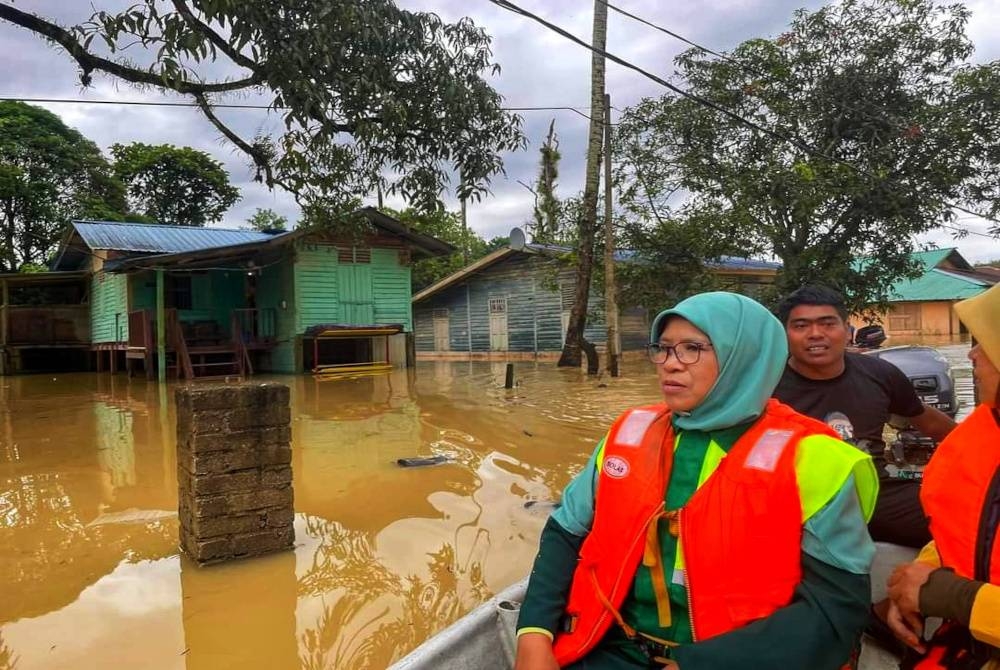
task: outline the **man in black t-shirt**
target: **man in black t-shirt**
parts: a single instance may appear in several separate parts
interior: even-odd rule
[[[786,328],[790,358],[773,396],[802,413],[825,422],[839,432],[842,438],[870,451],[880,474],[880,493],[869,529],[874,540],[920,548],[932,539],[919,500],[919,481],[889,478],[885,469],[883,429],[891,414],[906,417],[917,430],[937,441],[942,440],[955,426],[954,421],[938,410],[921,403],[907,377],[894,365],[880,359],[846,351],[848,341],[847,312],[841,294],[822,286],[806,286],[789,295],[779,307],[779,317]]]

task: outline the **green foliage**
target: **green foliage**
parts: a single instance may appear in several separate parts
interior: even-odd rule
[[[267,232],[286,231],[288,222],[287,218],[278,214],[269,208],[265,209],[257,208],[252,216],[246,220],[252,229],[259,231]]]
[[[114,159],[114,172],[126,187],[130,209],[157,223],[175,225],[200,226],[221,220],[224,214],[239,198],[239,191],[229,183],[229,176],[222,164],[207,154],[189,147],[175,147],[171,145],[147,145],[140,142],[126,145],[115,144],[110,148]]]
[[[559,172],[559,162],[561,158],[558,140],[555,133],[553,120],[550,125],[546,140],[540,148],[540,165],[535,194],[534,221],[532,233],[533,241],[540,243],[554,243],[559,237],[559,227],[561,216],[561,204],[555,193]]]
[[[443,210],[438,210],[429,214],[411,208],[399,211],[384,209],[385,213],[417,231],[435,237],[456,246],[456,252],[448,256],[420,260],[413,263],[411,277],[412,289],[416,292],[463,268],[468,264],[495,250],[473,231],[463,228],[460,214]],[[499,238],[494,238],[490,244],[495,243]]]
[[[487,242],[485,251],[488,253],[510,246],[510,240],[509,236],[497,236],[492,238]]]
[[[752,39],[736,47],[728,62],[691,49],[676,60],[687,90],[795,140],[782,142],[695,102],[670,95],[644,101],[626,113],[616,133],[617,175],[623,208],[643,224],[683,219],[699,223],[702,237],[726,240],[743,255],[777,256],[785,266],[778,280],[782,292],[816,280],[842,288],[856,307],[884,300],[891,284],[918,271],[908,256],[915,248],[913,237],[955,217],[948,200],[996,214],[1000,211],[1000,62],[972,66],[966,62],[974,49],[964,32],[969,12],[961,5],[937,5],[930,0],[847,0],[813,12],[797,11],[787,32],[774,40]],[[682,212],[673,205],[688,194]],[[851,263],[862,256],[871,260],[865,265]]]
[[[18,102],[0,102],[0,271],[15,271],[26,265],[33,266],[43,264],[56,247],[69,219],[118,219],[125,208],[122,185],[113,177],[109,166],[96,145],[66,125],[55,115],[43,109]]]
[[[425,211],[433,211],[453,174],[464,174],[459,195],[476,200],[486,194],[492,177],[502,172],[501,152],[523,148],[520,117],[502,111],[502,98],[485,80],[499,69],[492,59],[491,38],[469,19],[447,24],[435,14],[402,10],[390,0],[139,0],[120,12],[98,11],[84,24],[65,28],[9,3],[0,3],[0,17],[30,30],[62,47],[81,66],[81,82],[88,87],[96,71],[117,80],[193,97],[210,123],[253,161],[259,181],[293,192],[301,207],[348,213],[357,197],[377,191],[399,195]],[[242,137],[217,116],[212,105],[227,93],[263,96],[284,123],[278,132],[259,131],[255,137]],[[90,50],[95,45],[110,52],[109,60]]]

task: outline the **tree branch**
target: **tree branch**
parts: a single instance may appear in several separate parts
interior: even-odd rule
[[[27,29],[64,48],[83,70],[81,81],[87,86],[90,81],[90,73],[96,70],[106,72],[129,82],[154,86],[173,90],[179,93],[192,95],[205,93],[233,91],[260,84],[263,80],[256,72],[249,78],[228,82],[200,83],[181,81],[168,85],[158,74],[126,66],[95,55],[86,50],[72,33],[62,27],[29,13],[21,11],[9,5],[0,4],[0,18]]]
[[[237,64],[256,73],[258,65],[255,61],[236,50],[221,36],[208,25],[198,19],[189,8],[184,0],[173,0],[173,4],[177,11],[193,29],[201,33],[217,48]]]
[[[265,184],[269,187],[278,185],[290,192],[295,192],[288,185],[275,177],[273,171],[273,167],[267,157],[257,148],[247,142],[222,122],[215,114],[209,102],[203,93],[192,93],[199,107],[208,120],[231,142],[244,152],[253,160],[255,165],[264,173]]]

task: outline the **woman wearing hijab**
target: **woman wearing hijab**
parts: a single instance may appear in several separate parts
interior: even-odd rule
[[[904,667],[927,668],[1000,669],[1000,409],[1000,285],[954,306],[957,314],[978,343],[969,352],[981,404],[939,445],[924,472],[921,498],[933,539],[915,562],[897,568],[889,580],[890,609],[888,622],[900,638],[923,656],[909,661]],[[920,638],[926,615],[946,620],[927,645]]]
[[[664,403],[629,410],[617,419],[583,470],[567,486],[561,504],[545,526],[518,623],[517,670],[676,667],[687,670],[721,668],[835,669],[846,664],[866,623],[870,598],[869,569],[875,550],[865,527],[877,495],[877,476],[869,456],[839,440],[830,428],[770,399],[788,357],[782,324],[761,305],[744,296],[720,292],[697,295],[656,316],[651,331],[650,357],[657,369]]]

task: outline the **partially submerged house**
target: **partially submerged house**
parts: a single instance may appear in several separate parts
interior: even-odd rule
[[[243,374],[255,371],[288,373],[373,362],[403,365],[406,361],[405,335],[412,332],[410,260],[449,254],[455,249],[443,241],[417,232],[372,208],[358,211],[362,222],[352,234],[337,234],[325,229],[303,229],[275,234],[239,230],[102,222],[73,222],[60,247],[52,270],[82,272],[89,277],[89,347],[97,353],[97,369],[142,366],[150,378],[158,368],[165,375],[188,378]]]
[[[516,229],[511,234],[512,246],[497,250],[415,294],[413,300],[417,356],[430,358],[523,357],[532,358],[561,352],[575,295],[575,270],[560,263],[557,257],[569,253],[569,248],[523,243],[523,233]],[[763,287],[774,283],[779,264],[745,259],[727,258],[712,266],[713,271],[728,288],[754,295]],[[627,308],[620,311],[619,324],[622,351],[643,349],[648,342],[651,311],[643,308]],[[606,326],[603,314],[603,290],[595,287],[590,294],[585,338],[601,348],[606,342]],[[620,252],[616,258],[619,263],[632,260],[632,254]]]
[[[81,271],[63,272],[15,273],[0,274],[0,375],[16,373],[27,370],[85,369],[90,347],[90,311],[85,303],[88,292],[89,273]]]
[[[997,282],[997,276],[976,270],[955,248],[944,248],[914,253],[913,258],[923,267],[923,273],[917,279],[897,281],[890,290],[888,312],[882,316],[882,324],[888,336],[905,336],[924,335],[943,336],[958,335],[967,332],[952,309],[955,303],[983,292]]]

